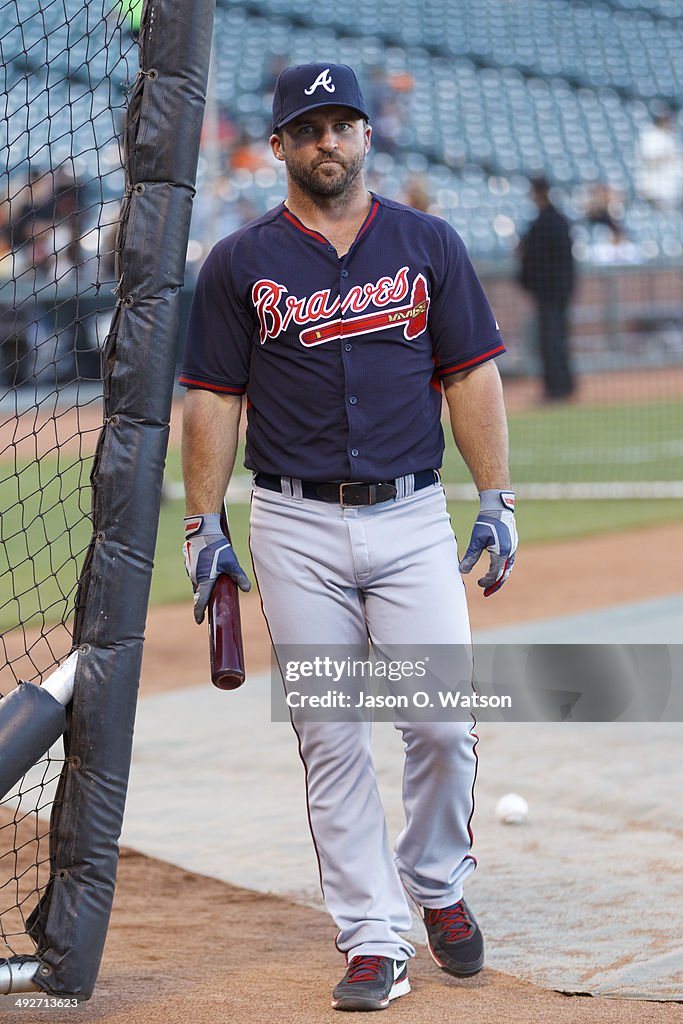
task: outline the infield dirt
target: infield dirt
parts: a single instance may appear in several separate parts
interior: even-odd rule
[[[276,897],[261,895],[182,870],[127,850],[122,850],[114,909],[99,980],[92,1000],[75,1009],[56,1011],[18,1010],[16,1019],[31,1024],[48,1019],[84,1024],[233,1024],[271,1024],[276,1021],[294,1024],[321,1024],[338,1019],[330,1006],[330,991],[344,971],[343,959],[334,949],[335,927],[325,914]],[[412,993],[390,1005],[387,1020],[402,1024],[449,1024],[464,1019],[490,1024],[649,1024],[672,1024],[683,1019],[683,1007],[675,1004],[563,996],[488,969],[473,979],[457,980],[437,971],[423,946],[410,966]]]

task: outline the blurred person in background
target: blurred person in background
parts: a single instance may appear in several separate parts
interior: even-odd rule
[[[242,170],[253,173],[262,168],[270,166],[270,151],[262,140],[255,140],[246,128],[242,128],[239,132],[236,140],[229,153],[229,170]]]
[[[666,104],[658,103],[653,107],[653,123],[644,127],[641,132],[638,145],[638,165],[636,177],[636,188],[640,196],[663,210],[680,208],[683,203],[683,145],[674,124],[671,111]]]
[[[82,245],[83,224],[88,202],[85,189],[68,166],[64,165],[56,170],[34,170],[29,181],[15,199],[16,214],[12,216],[10,230],[17,291],[13,321],[4,317],[11,330],[3,329],[6,367],[11,368],[13,383],[21,383],[32,379],[51,385],[73,380],[76,373],[76,350],[88,347],[78,312],[79,296],[89,283],[85,280],[92,268],[85,269],[86,260]]]
[[[575,390],[575,382],[570,360],[569,341],[569,307],[575,281],[575,270],[569,224],[566,218],[551,202],[549,184],[545,178],[539,177],[531,181],[531,197],[538,210],[538,215],[522,238],[518,250],[521,261],[519,280],[522,287],[532,295],[537,309],[537,339],[541,361],[545,401],[556,401],[568,399]]]
[[[375,68],[371,75],[370,98],[370,108],[373,114],[373,146],[376,151],[388,154],[393,157],[397,156],[406,117],[406,103],[402,94],[412,89],[412,78],[405,73],[387,77],[382,68]]]
[[[22,261],[29,262],[28,251],[40,232],[52,224],[54,216],[54,188],[51,174],[33,166],[28,182],[19,191],[13,199],[11,217],[12,245]],[[21,252],[23,245],[27,246],[25,251]]]
[[[424,179],[418,176],[412,176],[405,184],[403,196],[401,201],[412,208],[422,212],[431,212],[431,199],[427,183]]]
[[[622,221],[625,211],[623,199],[616,189],[603,180],[589,186],[583,202],[586,218],[591,225],[604,225],[611,228]]]
[[[11,205],[8,197],[4,196],[0,202],[0,387],[13,386],[21,381],[20,364],[26,353],[26,343],[24,325],[16,304],[16,296],[13,280],[15,269],[15,258],[13,252],[13,234],[10,222],[10,213]]]
[[[592,262],[603,264],[634,263],[640,262],[642,258],[642,251],[629,237],[623,223],[625,208],[623,198],[616,189],[604,182],[598,182],[590,187],[585,203],[585,217],[591,228],[591,240],[586,252]]]

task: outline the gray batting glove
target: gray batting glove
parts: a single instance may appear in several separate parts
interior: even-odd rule
[[[515,505],[515,497],[512,491],[487,490],[480,492],[480,511],[473,529],[469,546],[459,565],[460,572],[464,574],[469,573],[485,550],[491,555],[489,569],[485,576],[478,580],[478,585],[484,589],[484,596],[488,597],[497,592],[507,579],[513,567],[518,543],[518,537],[514,513]]]
[[[246,592],[251,589],[251,583],[243,570],[231,545],[221,530],[219,513],[211,513],[184,518],[185,538],[183,550],[186,570],[193,585],[194,593],[194,617],[198,624],[202,622],[217,577],[222,574],[230,576],[236,583],[240,590]]]

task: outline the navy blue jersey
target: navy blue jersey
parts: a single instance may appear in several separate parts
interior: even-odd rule
[[[211,251],[200,272],[191,309],[180,384],[225,394],[247,394],[248,420],[245,464],[248,469],[309,480],[385,480],[441,465],[443,450],[441,378],[491,359],[505,350],[496,322],[460,237],[445,221],[374,195],[369,213],[348,253],[341,260],[325,237],[305,226],[282,204],[219,242]]]

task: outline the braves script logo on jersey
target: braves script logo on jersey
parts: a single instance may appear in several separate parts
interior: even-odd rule
[[[335,86],[332,81],[329,68],[327,68],[319,74],[311,86],[305,89],[304,90],[305,95],[310,96],[315,92],[317,88],[322,87],[329,93],[335,93]]]
[[[381,277],[377,282],[353,287],[342,301],[339,295],[333,298],[329,289],[321,290],[302,298],[289,294],[285,286],[268,279],[257,280],[252,289],[252,300],[260,323],[260,341],[262,345],[269,339],[275,339],[293,323],[303,327],[298,336],[303,346],[312,347],[341,338],[376,332],[395,325],[403,325],[403,335],[406,340],[414,340],[426,330],[430,299],[426,280],[422,274],[417,275],[410,290],[408,278],[409,268],[405,265],[392,277]],[[359,315],[349,314],[362,314],[371,306],[380,311]],[[407,298],[410,291],[409,303],[397,305]]]

